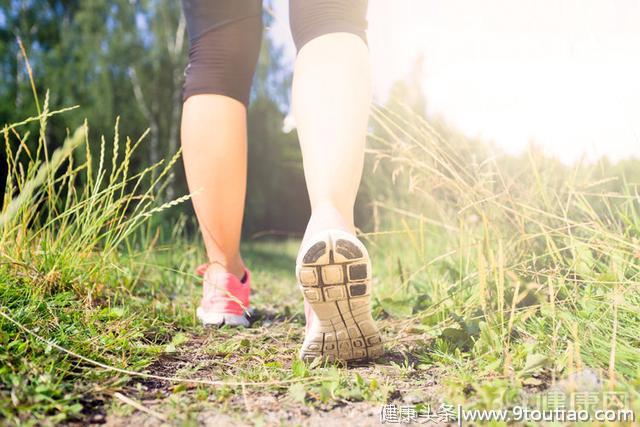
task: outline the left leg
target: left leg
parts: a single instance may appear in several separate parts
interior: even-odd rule
[[[249,325],[248,319],[243,315],[249,304],[249,274],[244,265],[239,252],[246,183],[247,155],[246,115],[253,75],[260,49],[262,33],[262,11],[261,0],[183,0],[190,45],[183,96],[184,100],[181,134],[185,170],[189,189],[195,193],[192,200],[204,241],[209,263],[200,271],[204,276],[203,296],[197,315],[204,324]]]

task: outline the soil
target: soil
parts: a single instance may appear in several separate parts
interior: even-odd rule
[[[168,381],[142,378],[134,378],[122,389],[121,394],[143,408],[139,409],[117,397],[111,397],[117,403],[115,411],[113,403],[105,403],[106,410],[99,410],[87,418],[86,422],[114,427],[185,425],[214,426],[292,425],[328,427],[333,426],[366,426],[381,425],[382,402],[353,401],[338,399],[329,404],[295,400],[285,391],[267,387],[246,387],[242,393],[234,394],[219,402],[214,394],[207,396],[206,388],[183,384],[180,392],[176,394],[176,384]],[[439,387],[439,373],[436,368],[423,365],[411,354],[416,341],[395,343],[395,351],[387,351],[384,358],[372,363],[368,363],[346,367],[352,373],[358,372],[364,379],[373,377],[391,386],[387,404],[406,405],[438,401]],[[223,357],[210,353],[211,340],[222,339],[213,333],[191,336],[186,345],[179,346],[174,353],[163,355],[145,371],[155,375],[168,377],[173,376],[198,378],[219,379],[221,372],[242,368],[247,362],[238,356],[227,354]],[[274,339],[287,350],[296,345],[300,336],[292,336],[290,319],[269,319],[265,315],[262,327],[256,331],[247,328],[243,333],[254,339],[268,329],[269,340]],[[282,361],[285,366],[293,362],[290,358]],[[295,354],[295,351],[283,351],[283,354]]]

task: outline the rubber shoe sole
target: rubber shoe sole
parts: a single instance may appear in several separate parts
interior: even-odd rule
[[[247,328],[250,327],[250,320],[244,315],[241,316],[232,314],[222,313],[210,313],[204,312],[202,308],[199,306],[196,312],[198,319],[202,322],[203,326],[221,327],[226,325],[235,327],[242,326]]]
[[[371,262],[365,247],[355,236],[340,230],[327,230],[313,237],[301,250],[297,260],[296,271],[297,281],[305,299],[311,306],[317,318],[311,326],[305,337],[299,357],[307,362],[319,357],[331,361],[354,361],[375,359],[383,355],[383,347],[380,335],[371,314]]]

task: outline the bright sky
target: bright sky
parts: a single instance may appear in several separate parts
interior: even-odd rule
[[[590,160],[605,154],[614,160],[632,156],[640,157],[640,1],[634,0],[481,0],[369,0],[369,38],[376,99],[383,102],[393,82],[406,76],[415,60],[421,54],[425,56],[423,81],[430,113],[441,117],[468,135],[494,141],[510,153],[518,153],[532,140],[565,162],[572,162],[584,155]],[[288,28],[287,0],[275,0],[278,21],[270,31],[275,40],[284,43],[291,62],[295,54]]]

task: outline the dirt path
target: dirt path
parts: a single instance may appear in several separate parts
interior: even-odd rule
[[[412,355],[412,346],[398,342],[395,350],[374,363],[344,368],[314,368],[307,375],[337,375],[338,379],[329,385],[329,396],[318,384],[307,386],[300,392],[300,387],[279,386],[226,388],[197,386],[145,379],[132,379],[121,393],[125,398],[115,396],[105,412],[94,420],[113,427],[179,425],[222,426],[267,425],[341,426],[361,426],[380,425],[380,413],[384,399],[399,406],[437,400],[438,388],[438,372],[422,364]],[[192,336],[174,352],[163,355],[146,371],[156,375],[195,378],[259,381],[290,378],[290,371],[304,369],[302,364],[294,363],[301,338],[302,328],[295,319],[273,318],[263,315],[259,327],[242,330],[208,330],[199,335]],[[390,329],[389,325],[382,328],[384,335],[389,335]]]

